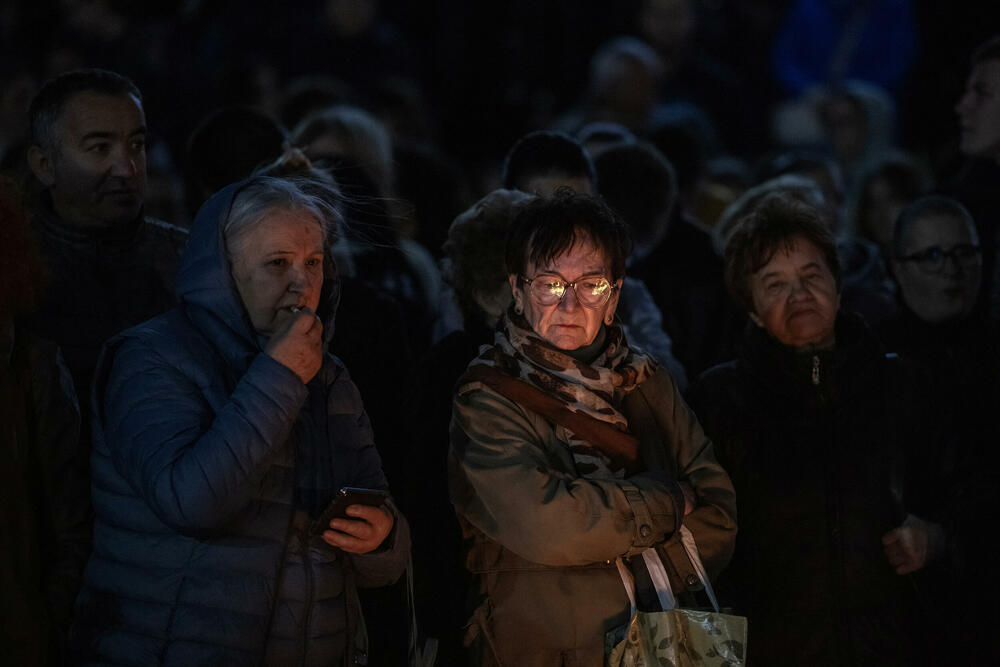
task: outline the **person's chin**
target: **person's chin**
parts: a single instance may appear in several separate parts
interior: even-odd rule
[[[823,321],[819,317],[807,318],[803,317],[794,322],[790,323],[787,329],[787,334],[788,340],[785,344],[790,344],[796,347],[819,345],[828,339],[832,331],[832,326]]]
[[[554,327],[547,339],[552,345],[562,350],[570,351],[586,345],[588,341],[584,340],[585,333],[582,327],[572,327],[561,326]]]
[[[103,207],[104,211],[103,219],[121,222],[131,221],[137,217],[142,207],[142,199],[123,197],[121,198],[113,198],[107,201]]]
[[[822,329],[827,326],[827,320],[819,310],[812,308],[808,308],[790,314],[786,320],[786,325],[789,329],[794,330],[808,331]]]

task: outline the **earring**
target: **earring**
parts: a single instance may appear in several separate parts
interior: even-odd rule
[[[613,315],[608,315],[605,319],[604,321],[607,326],[611,326],[613,323]]]

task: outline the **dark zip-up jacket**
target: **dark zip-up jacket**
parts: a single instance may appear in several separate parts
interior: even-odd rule
[[[692,388],[690,400],[735,488],[740,526],[734,558],[718,584],[723,601],[748,617],[751,665],[786,665],[841,666],[915,664],[911,655],[914,602],[911,582],[894,574],[883,552],[881,536],[901,523],[908,511],[934,520],[932,508],[914,509],[908,499],[927,478],[907,467],[911,460],[929,461],[933,430],[920,428],[926,416],[916,380],[898,360],[888,357],[861,319],[842,312],[836,324],[834,349],[802,354],[777,342],[762,329],[749,325],[739,359],[707,370]]]

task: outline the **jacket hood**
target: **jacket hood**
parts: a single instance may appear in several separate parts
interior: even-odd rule
[[[232,277],[223,230],[234,200],[248,181],[244,181],[228,186],[216,193],[199,209],[190,231],[188,242],[181,257],[175,284],[175,295],[193,321],[231,361],[243,365],[248,355],[254,355],[262,350],[262,339],[256,333]],[[324,264],[324,279],[317,313],[324,326],[323,339],[325,348],[333,335],[336,310],[339,299],[339,278],[328,248]]]

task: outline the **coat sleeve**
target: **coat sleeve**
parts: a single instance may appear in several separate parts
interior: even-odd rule
[[[454,401],[449,460],[450,493],[457,512],[482,533],[527,560],[549,566],[578,566],[611,560],[621,555],[632,555],[659,542],[675,530],[679,520],[675,499],[679,497],[677,484],[642,475],[622,480],[580,478],[554,466],[551,452],[545,451],[545,438],[531,418],[515,404],[487,388],[481,387],[458,393]]]
[[[330,390],[328,410],[332,420],[343,420],[345,428],[353,429],[357,434],[357,444],[348,457],[344,451],[336,464],[349,468],[346,478],[348,485],[366,488],[379,488],[388,490],[389,485],[382,468],[382,459],[376,446],[370,421],[364,408],[361,395],[344,368]],[[383,543],[377,550],[364,554],[347,554],[357,575],[357,584],[362,587],[386,586],[394,583],[405,570],[409,561],[411,543],[409,525],[405,516],[390,498],[386,505],[394,520],[393,527]]]
[[[643,458],[658,467],[665,469],[670,475],[691,485],[697,499],[697,507],[682,521],[693,535],[698,546],[699,555],[710,576],[714,578],[729,563],[735,546],[737,509],[735,492],[731,479],[716,457],[713,442],[706,434],[694,412],[684,400],[667,374],[660,372],[643,385],[641,392],[656,424],[661,437],[642,440],[644,444]],[[629,411],[630,425],[638,426],[638,421]],[[648,451],[655,446],[660,452]]]
[[[411,543],[410,531],[408,521],[391,500],[387,505],[394,518],[393,528],[380,548],[366,554],[348,554],[358,578],[358,586],[363,587],[374,587],[391,585],[397,581],[406,568],[409,562]]]
[[[117,349],[103,400],[104,437],[115,467],[161,521],[182,534],[197,536],[225,521],[249,502],[276,450],[284,444],[308,391],[295,373],[264,353],[257,356],[222,407],[214,412],[194,380],[163,359],[155,350],[141,341],[127,340]]]

